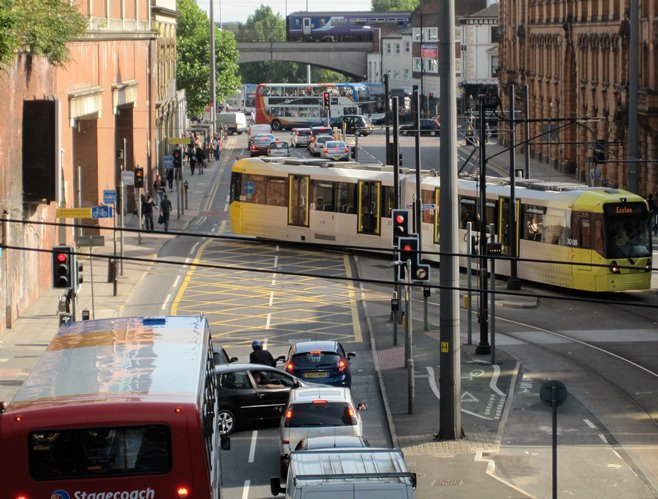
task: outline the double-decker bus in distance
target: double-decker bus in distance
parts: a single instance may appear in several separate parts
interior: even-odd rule
[[[220,439],[216,423],[217,405],[212,342],[207,320],[202,317],[120,318],[77,322],[61,328],[10,403],[0,412],[0,467],[4,477],[1,485],[3,498],[23,499],[137,498],[141,499],[220,498]]]
[[[368,116],[374,124],[383,124],[385,119],[385,91],[384,84],[380,82],[362,82],[354,84],[345,84],[348,85],[357,85],[366,88],[357,92],[359,110],[360,114]]]
[[[330,94],[330,118],[338,118],[348,114],[358,114],[358,98],[350,87],[340,84],[329,83],[315,84],[285,84],[268,83],[258,85],[256,92],[256,124],[270,124],[273,130],[288,129],[298,127],[318,126],[327,124],[327,111],[323,106],[323,96],[326,91]]]
[[[242,111],[248,114],[255,110],[255,95],[257,84],[245,84],[241,86],[239,90],[225,99],[225,107],[221,110],[228,111]]]

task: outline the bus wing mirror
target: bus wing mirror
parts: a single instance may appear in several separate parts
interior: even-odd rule
[[[284,493],[285,491],[285,487],[281,487],[281,485],[280,478],[276,477],[272,477],[270,481],[271,495],[276,496],[280,493]]]
[[[231,446],[231,444],[230,437],[226,436],[222,436],[220,442],[220,446],[221,450],[226,450],[226,451],[230,450]]]

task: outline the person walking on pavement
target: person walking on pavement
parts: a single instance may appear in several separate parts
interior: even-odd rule
[[[142,194],[142,204],[141,208],[144,219],[144,226],[145,230],[150,231],[154,230],[153,216],[154,202],[150,194],[147,193],[146,195]]]
[[[195,154],[197,162],[199,166],[199,174],[201,175],[203,174],[204,166],[205,154],[202,147],[199,145],[196,146]]]
[[[164,193],[165,195],[166,190],[165,186],[165,182],[160,175],[156,175],[156,179],[155,179],[153,187],[156,194],[156,208],[160,208],[162,201]]]
[[[255,364],[260,364],[269,366],[276,367],[276,362],[271,353],[263,348],[263,343],[259,340],[254,340],[252,343],[252,348],[253,350],[250,354],[250,363]]]
[[[196,162],[196,157],[195,150],[193,145],[190,145],[186,153],[189,159],[191,174],[192,175],[194,175],[194,173]]]
[[[171,201],[167,197],[165,192],[160,208],[160,219],[162,224],[164,224],[164,228],[165,232],[168,232],[169,223],[170,215],[172,208]]]
[[[173,189],[174,172],[174,168],[173,167],[171,168],[167,168],[165,174],[166,172],[166,178],[169,190],[170,191],[174,190]]]
[[[213,149],[214,159],[215,161],[219,161],[220,157],[220,142],[219,138],[216,134],[213,140]]]

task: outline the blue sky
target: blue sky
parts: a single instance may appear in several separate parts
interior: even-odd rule
[[[331,0],[330,2],[318,0],[272,0],[268,1],[260,0],[215,0],[214,7],[214,13],[216,22],[232,22],[236,21],[243,22],[258,8],[262,5],[269,5],[275,14],[277,13],[284,18],[287,11],[288,13],[306,10],[307,3],[310,11],[371,11],[371,0]],[[199,6],[208,13],[209,7],[209,0],[196,0]]]

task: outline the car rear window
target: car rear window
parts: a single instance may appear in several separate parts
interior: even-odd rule
[[[306,136],[310,135],[310,130],[297,130],[296,133],[299,136]]]
[[[340,357],[337,353],[331,352],[320,352],[312,351],[314,352],[301,353],[293,356],[293,363],[295,367],[305,369],[309,368],[330,367],[335,366],[338,364]]]
[[[328,402],[324,400],[319,400],[314,402],[294,404],[289,406],[286,412],[284,427],[299,427],[348,426],[356,425],[356,418],[353,411],[347,402]]]
[[[282,142],[276,143],[278,142],[274,142],[270,144],[270,148],[275,149],[288,149],[288,147],[287,143]]]

